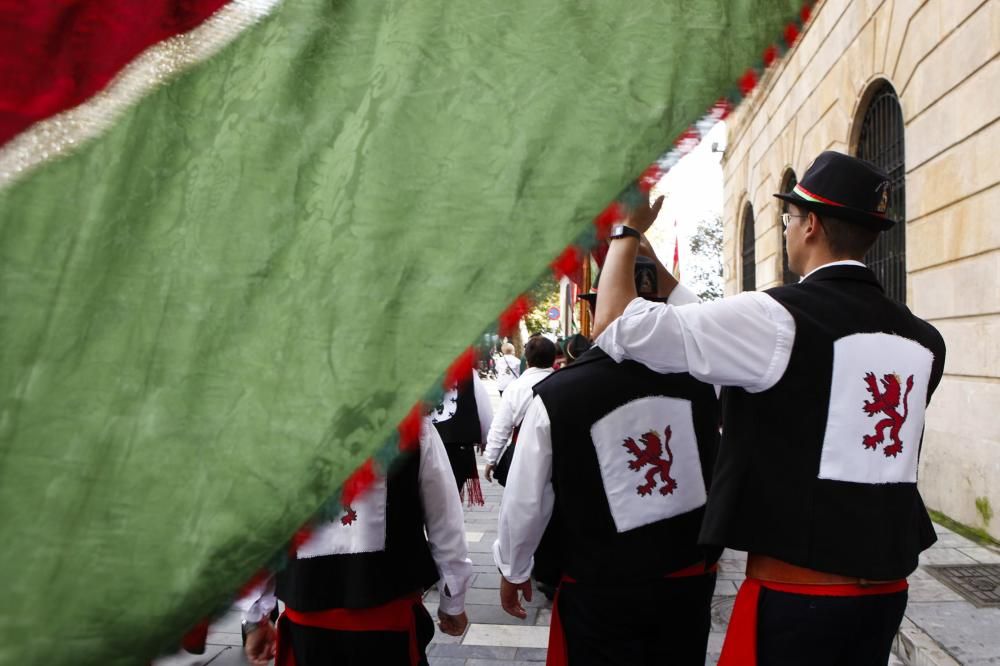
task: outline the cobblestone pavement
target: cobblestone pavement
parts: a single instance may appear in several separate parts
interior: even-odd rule
[[[924,565],[1000,563],[1000,551],[980,546],[937,524],[938,542],[921,556],[921,567],[910,578],[909,605],[889,666],[981,666],[1000,664],[1000,608],[977,608],[926,572]],[[437,632],[427,652],[431,666],[536,666],[545,660],[551,605],[537,589],[523,622],[504,613],[498,602],[499,576],[490,552],[495,539],[502,487],[483,481],[485,507],[465,507],[465,525],[475,576],[466,599],[470,625],[462,637],[453,637]],[[247,664],[241,650],[239,613],[229,612],[212,626],[205,655],[195,656],[182,653],[157,660],[154,666],[234,666]],[[705,666],[716,666],[735,595],[744,575],[745,553],[727,550],[722,557],[713,603],[713,623]],[[437,592],[432,590],[424,599],[432,616],[436,614]],[[492,381],[486,383],[496,410],[499,398]],[[485,464],[480,458],[480,473]]]

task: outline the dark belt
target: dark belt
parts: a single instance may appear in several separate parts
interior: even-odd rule
[[[751,553],[747,557],[746,574],[748,578],[755,578],[762,581],[796,584],[821,585],[858,585],[863,586],[878,585],[897,582],[896,580],[876,580],[828,573],[797,566],[766,555]]]

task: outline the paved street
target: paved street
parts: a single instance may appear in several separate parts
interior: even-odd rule
[[[1000,563],[1000,551],[982,547],[943,527],[935,524],[940,540],[921,557],[921,568],[910,577],[910,596],[904,623],[897,641],[897,654],[889,665],[950,666],[980,666],[1000,664],[1000,608],[978,609],[929,574],[922,565]],[[429,649],[430,666],[464,666],[537,665],[545,659],[551,605],[537,590],[524,622],[511,617],[500,608],[498,594],[499,578],[490,550],[495,537],[502,487],[483,481],[485,507],[466,507],[465,522],[471,557],[476,575],[466,599],[470,625],[462,638],[437,633]],[[246,664],[240,645],[239,615],[231,612],[213,625],[206,654],[197,657],[184,654],[158,660],[155,666],[234,666]],[[720,564],[706,665],[716,666],[735,593],[744,577],[745,553],[726,550]],[[425,596],[431,614],[436,615],[437,593],[433,590]],[[499,398],[491,381],[486,383],[496,408]]]

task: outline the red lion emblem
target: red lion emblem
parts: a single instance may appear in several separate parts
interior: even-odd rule
[[[673,460],[673,455],[669,443],[672,433],[669,425],[665,431],[665,438],[662,443],[657,432],[651,431],[644,434],[640,437],[641,447],[631,437],[624,440],[623,445],[635,459],[628,462],[629,470],[638,471],[647,464],[651,465],[652,469],[647,470],[645,475],[646,483],[637,487],[638,494],[642,496],[650,495],[657,484],[655,478],[658,473],[664,483],[659,492],[663,495],[672,494],[677,487],[677,482],[670,475],[670,471]],[[663,458],[664,449],[666,450],[667,458]]]
[[[889,438],[893,443],[884,447],[883,452],[886,457],[895,457],[904,449],[899,437],[900,430],[908,415],[908,397],[913,387],[914,376],[910,375],[906,381],[906,390],[902,396],[903,410],[901,416],[897,410],[899,406],[901,394],[900,376],[893,374],[885,374],[880,381],[884,390],[880,390],[874,373],[869,372],[864,376],[868,391],[872,397],[872,401],[865,401],[863,408],[869,418],[880,412],[887,417],[876,423],[874,433],[863,437],[863,444],[866,449],[876,450],[878,444],[883,444],[885,437],[885,430],[889,428]]]
[[[345,526],[349,526],[355,522],[357,518],[357,514],[355,510],[349,505],[345,505],[344,508],[346,512],[345,515],[340,518],[341,523]]]

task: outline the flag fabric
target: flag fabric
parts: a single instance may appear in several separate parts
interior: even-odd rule
[[[760,71],[763,50],[789,21],[802,25],[799,0],[639,0],[623,4],[517,0],[488,7],[464,0],[391,1],[159,0],[138,4],[124,0],[35,3],[0,0],[0,475],[0,565],[8,614],[0,629],[0,664],[136,664],[174,646],[186,629],[223,606],[256,569],[280,561],[285,542],[336,493],[352,469],[387,443],[415,402],[439,383],[443,370],[573,243],[589,252],[596,217],[654,162],[663,170],[716,100],[747,95],[746,71]]]

